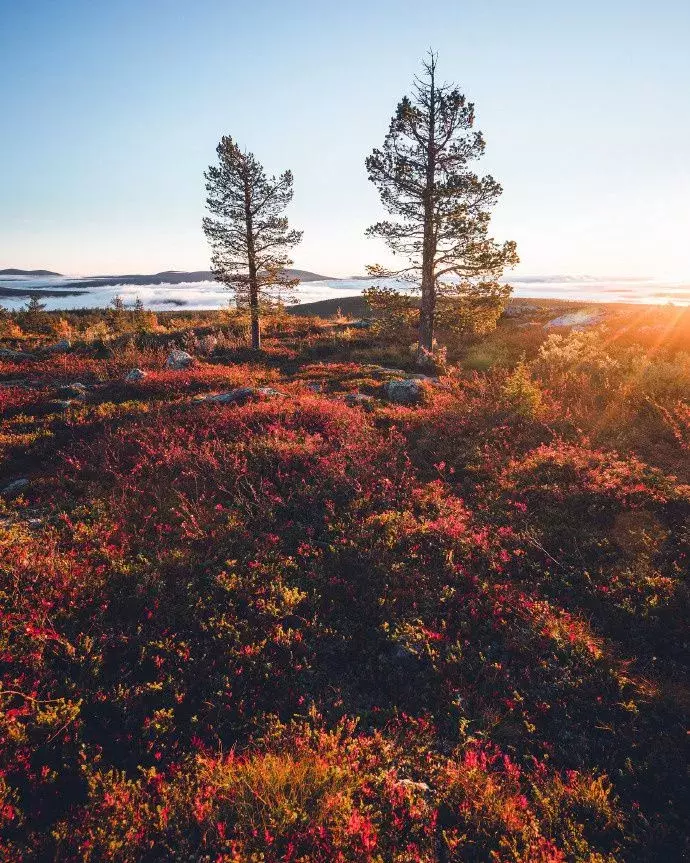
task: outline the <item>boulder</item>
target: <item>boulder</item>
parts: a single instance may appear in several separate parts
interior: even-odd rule
[[[71,343],[69,339],[62,339],[52,345],[47,346],[43,348],[43,352],[51,354],[54,353],[61,353],[69,351],[71,348]]]
[[[184,370],[190,367],[194,360],[190,354],[181,350],[175,349],[170,352],[165,363],[165,367],[170,370]]]
[[[398,785],[410,790],[422,793],[427,793],[431,790],[429,785],[425,782],[421,781],[416,781],[409,779],[402,779],[398,781]]]
[[[0,495],[7,497],[14,497],[26,489],[30,484],[28,478],[20,478],[11,482],[0,490]]]
[[[125,379],[128,382],[139,382],[147,377],[147,373],[139,368],[133,368],[127,375]]]
[[[88,389],[83,383],[76,382],[66,386],[60,387],[57,392],[58,396],[63,399],[77,398],[82,399],[88,395]]]
[[[7,349],[0,349],[0,360],[19,361],[34,360],[38,359],[36,355],[28,352],[18,351]]]
[[[518,317],[527,314],[532,314],[537,313],[541,310],[538,306],[529,304],[511,304],[506,307],[503,312],[503,316],[509,318]]]
[[[353,393],[348,393],[344,398],[345,404],[351,407],[359,406],[367,410],[372,410],[375,399],[371,395],[367,395],[362,393],[355,392]]]
[[[431,384],[437,384],[439,381],[438,377],[428,375],[419,373],[408,374],[408,378],[412,380],[425,381]]]
[[[202,401],[218,404],[243,404],[249,401],[259,400],[268,398],[285,397],[286,394],[269,387],[241,387],[228,392],[205,396]]]
[[[553,319],[545,324],[545,328],[558,327],[569,327],[576,330],[595,325],[601,322],[605,316],[603,311],[582,309],[575,312],[569,313]]]
[[[383,375],[403,378],[407,376],[407,372],[401,369],[393,368],[373,364],[363,365],[363,370],[368,374],[381,376]]]
[[[425,394],[424,385],[424,381],[413,378],[401,380],[391,380],[384,384],[382,388],[382,393],[387,400],[395,404],[408,405],[420,404],[424,399]]]

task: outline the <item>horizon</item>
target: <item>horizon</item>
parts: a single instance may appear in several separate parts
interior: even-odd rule
[[[659,4],[611,2],[604,11],[591,1],[553,17],[544,1],[519,10],[502,1],[489,11],[476,2],[459,9],[449,0],[438,2],[433,19],[410,2],[353,3],[346,11],[300,1],[291,11],[271,1],[250,11],[207,0],[191,9],[174,1],[165,12],[127,0],[114,9],[74,0],[57,7],[44,1],[6,9],[2,36],[0,106],[10,132],[0,142],[0,157],[4,166],[0,212],[0,268],[52,269],[66,275],[206,270],[210,261],[202,229],[205,168],[212,162],[220,135],[229,134],[258,156],[270,175],[291,167],[295,176],[295,199],[288,212],[291,224],[306,231],[292,266],[343,279],[364,271],[366,264],[391,261],[381,242],[363,237],[367,226],[384,216],[376,191],[365,175],[364,157],[382,141],[397,102],[409,89],[428,45],[438,51],[441,78],[455,82],[475,105],[488,154],[474,166],[479,173],[493,173],[505,190],[491,222],[494,237],[516,240],[522,263],[506,277],[592,274],[601,279],[642,278],[679,282],[690,278],[690,217],[686,203],[690,190],[690,118],[676,109],[690,82],[690,61],[682,38],[690,19],[688,6],[672,0]],[[264,37],[261,63],[257,63],[252,46],[257,31]],[[633,66],[628,59],[633,55],[645,58]]]

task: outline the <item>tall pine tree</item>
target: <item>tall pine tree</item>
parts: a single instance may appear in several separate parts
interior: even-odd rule
[[[241,150],[230,136],[223,136],[217,148],[218,164],[210,166],[205,173],[208,209],[212,215],[203,219],[203,228],[212,250],[212,271],[215,278],[235,293],[237,306],[249,309],[251,321],[251,341],[253,350],[261,347],[260,317],[262,300],[289,297],[299,281],[284,271],[292,262],[287,251],[301,240],[302,232],[291,229],[283,213],[293,196],[293,177],[289,170],[276,177],[267,177],[263,168],[253,154]]]
[[[418,361],[421,365],[428,363],[433,347],[434,329],[441,319],[449,326],[493,309],[495,320],[511,289],[498,281],[504,269],[519,262],[514,241],[499,244],[488,235],[490,212],[503,190],[491,176],[479,177],[468,168],[468,164],[482,155],[486,146],[480,131],[474,131],[474,107],[455,86],[437,84],[437,56],[430,51],[422,77],[415,78],[413,95],[401,98],[381,150],[376,148],[365,162],[370,180],[377,186],[383,205],[396,220],[379,222],[368,229],[367,234],[383,238],[393,253],[406,258],[406,264],[398,269],[371,266],[368,272],[378,276],[396,276],[415,282],[421,289],[419,324]]]

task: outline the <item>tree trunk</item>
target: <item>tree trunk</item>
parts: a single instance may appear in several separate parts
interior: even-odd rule
[[[429,136],[427,147],[427,159],[424,198],[424,228],[422,258],[421,302],[420,307],[417,364],[421,367],[427,367],[432,364],[433,338],[434,338],[435,290],[434,260],[435,256],[435,227],[434,223],[435,207],[434,185],[435,177],[435,83],[434,79],[435,65],[433,58],[430,73]]]
[[[251,193],[248,178],[245,178],[244,186],[245,196],[245,208],[246,234],[249,280],[249,298],[251,329],[251,349],[257,351],[261,350],[260,314],[259,301],[259,292],[257,274],[251,206]]]

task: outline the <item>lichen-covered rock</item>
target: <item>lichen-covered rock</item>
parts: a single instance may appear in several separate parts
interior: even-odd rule
[[[545,324],[545,328],[558,327],[569,327],[573,329],[581,329],[598,324],[603,320],[605,316],[603,312],[596,310],[589,310],[583,309],[572,313],[566,314],[551,320]]]
[[[194,360],[194,359],[188,352],[176,349],[171,351],[166,360],[165,367],[170,370],[184,370],[190,367]]]
[[[285,397],[286,394],[269,387],[241,387],[225,393],[215,394],[204,397],[203,401],[218,404],[243,404],[249,401],[270,398],[281,397]]]
[[[127,375],[125,379],[128,382],[137,382],[142,380],[147,377],[147,373],[139,368],[133,368]]]
[[[0,490],[0,495],[9,498],[16,496],[26,489],[30,484],[28,478],[18,478],[7,485]]]
[[[36,355],[28,352],[18,351],[7,349],[0,349],[0,359],[12,361],[18,361],[35,360],[37,359]]]
[[[344,398],[345,404],[351,407],[359,406],[367,410],[372,410],[375,399],[370,395],[354,392],[356,393],[348,393]]]
[[[402,380],[393,380],[389,381],[383,385],[382,390],[384,397],[389,401],[396,404],[407,405],[412,405],[421,403],[425,397],[424,381],[410,378]]]
[[[71,341],[68,339],[62,339],[52,345],[47,346],[42,350],[46,353],[60,353],[69,351],[71,348]]]
[[[88,394],[88,388],[83,384],[79,382],[76,382],[69,385],[58,388],[57,395],[62,399],[78,398],[83,400]]]
[[[71,406],[72,402],[68,399],[56,399],[48,402],[48,406],[50,410],[55,411],[64,411],[68,410]]]

